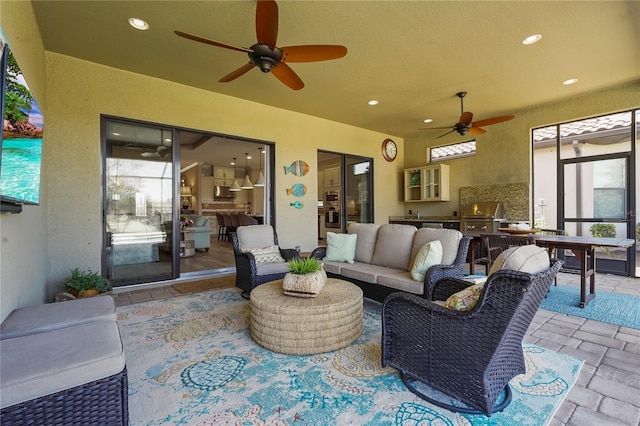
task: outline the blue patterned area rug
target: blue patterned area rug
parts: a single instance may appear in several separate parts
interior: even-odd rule
[[[552,311],[574,316],[580,317],[637,329],[640,329],[640,297],[629,295],[596,290],[596,297],[584,308],[579,308],[580,292],[580,288],[566,285],[559,285],[557,286],[552,286],[547,296],[541,304],[541,308]]]
[[[480,415],[456,414],[428,404],[406,389],[395,369],[380,367],[381,304],[365,300],[364,333],[350,346],[338,351],[312,356],[290,356],[272,352],[255,344],[248,333],[248,302],[241,298],[238,289],[224,289],[118,308],[118,318],[126,353],[129,378],[129,412],[131,425],[261,425],[270,426],[297,425],[520,425],[544,425],[548,423],[575,381],[582,365],[582,360],[529,345],[524,346],[528,373],[512,379],[513,401],[503,412],[493,414],[490,418]]]

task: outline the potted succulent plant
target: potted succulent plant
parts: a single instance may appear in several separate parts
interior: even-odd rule
[[[300,297],[316,297],[320,292],[326,283],[327,275],[323,268],[323,264],[317,259],[313,258],[300,258],[289,261],[289,273],[286,274],[283,280],[283,285],[284,293],[288,295]]]
[[[109,281],[97,273],[90,270],[86,271],[80,271],[78,267],[71,271],[72,272],[71,276],[66,278],[64,284],[66,291],[77,297],[88,297],[95,296],[102,293],[106,293],[111,291],[112,287]]]

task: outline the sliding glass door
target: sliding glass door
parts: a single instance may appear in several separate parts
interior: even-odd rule
[[[102,117],[102,123],[104,169],[103,178],[104,213],[103,222],[103,271],[114,286],[164,280],[177,277],[179,264],[174,260],[173,252],[179,247],[172,237],[176,232],[174,195],[177,191],[174,168],[174,137],[172,128],[130,122]]]

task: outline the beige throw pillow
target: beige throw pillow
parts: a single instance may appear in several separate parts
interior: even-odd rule
[[[432,266],[442,263],[443,250],[441,242],[438,239],[425,244],[420,248],[414,260],[411,270],[410,270],[412,278],[415,281],[424,282],[426,271]]]

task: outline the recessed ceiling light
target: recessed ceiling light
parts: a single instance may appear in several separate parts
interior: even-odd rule
[[[428,118],[428,119],[423,120],[424,123],[430,123],[434,120]]]
[[[230,165],[235,165],[236,164],[233,160],[231,163],[230,161]]]
[[[522,41],[522,44],[529,45],[533,44],[541,40],[542,38],[543,37],[539,34],[535,34],[527,37]]]
[[[252,156],[249,155],[245,157],[248,159],[252,159]]]
[[[143,20],[138,18],[129,18],[128,21],[131,26],[136,29],[141,30],[148,30],[149,28],[149,24]]]
[[[121,134],[117,132],[113,132],[112,135],[116,136],[120,136]]]
[[[369,105],[373,106],[378,104],[380,102],[377,100],[370,100],[369,102],[368,100],[368,105]]]
[[[566,85],[571,85],[577,83],[579,80],[577,78],[574,78],[566,80],[561,84]]]

